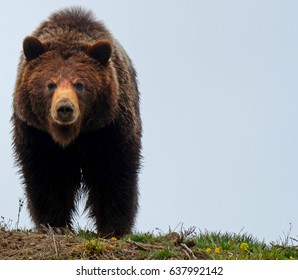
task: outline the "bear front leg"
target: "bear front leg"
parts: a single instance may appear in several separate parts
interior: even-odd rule
[[[90,217],[95,218],[98,235],[105,238],[114,237],[120,237],[127,234],[130,234],[133,226],[137,209],[137,192],[136,185],[132,184],[124,184],[119,177],[114,179],[119,182],[107,182],[99,181],[90,187],[87,203],[87,207],[90,211]]]
[[[22,173],[26,192],[29,211],[34,222],[39,229],[49,226],[53,228],[63,228],[68,227],[71,231],[71,215],[75,208],[75,193],[80,184],[80,169],[78,161],[70,149],[65,150],[56,145],[48,134],[23,124],[18,127],[18,132],[25,136],[14,140],[16,151],[16,157]]]
[[[139,150],[133,145],[126,145],[117,138],[110,134],[105,134],[106,130],[100,134],[102,137],[91,136],[86,139],[86,151],[85,158],[82,170],[85,186],[88,196],[86,207],[89,211],[90,217],[94,218],[96,223],[98,234],[105,238],[113,236],[118,237],[131,233],[138,207],[138,192],[137,181],[139,165]]]

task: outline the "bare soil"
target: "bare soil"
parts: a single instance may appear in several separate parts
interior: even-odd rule
[[[84,247],[84,243],[80,241],[75,237],[70,235],[54,235],[50,236],[46,234],[30,233],[23,232],[19,231],[6,231],[0,230],[0,259],[4,260],[5,259],[17,260],[26,259],[58,259],[81,258],[80,253]]]

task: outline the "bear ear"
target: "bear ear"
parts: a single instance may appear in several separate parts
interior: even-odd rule
[[[106,66],[111,56],[112,48],[110,42],[106,40],[101,40],[92,45],[89,49],[88,52],[90,56],[98,61],[103,65]]]
[[[23,42],[23,51],[26,58],[29,61],[38,57],[45,52],[44,46],[43,45],[37,38],[32,36],[29,36],[25,38]]]

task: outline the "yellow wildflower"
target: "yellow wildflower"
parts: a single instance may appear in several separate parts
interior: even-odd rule
[[[220,247],[216,247],[215,249],[215,253],[220,253],[221,252],[221,248]]]
[[[247,251],[249,247],[248,243],[244,242],[240,244],[240,249],[246,251]]]
[[[112,237],[111,240],[113,241],[117,241],[117,238],[116,237]]]
[[[212,249],[210,248],[206,248],[205,252],[206,250],[206,253],[211,253],[212,251]]]

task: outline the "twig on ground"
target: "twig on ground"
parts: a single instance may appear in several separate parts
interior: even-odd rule
[[[197,259],[192,250],[184,243],[180,243],[179,245],[185,250],[189,258],[189,259],[193,259],[195,260]]]
[[[126,240],[127,243],[135,245],[136,247],[144,251],[147,251],[151,249],[164,249],[164,247],[160,245],[146,244],[141,244],[141,243],[129,240]]]

